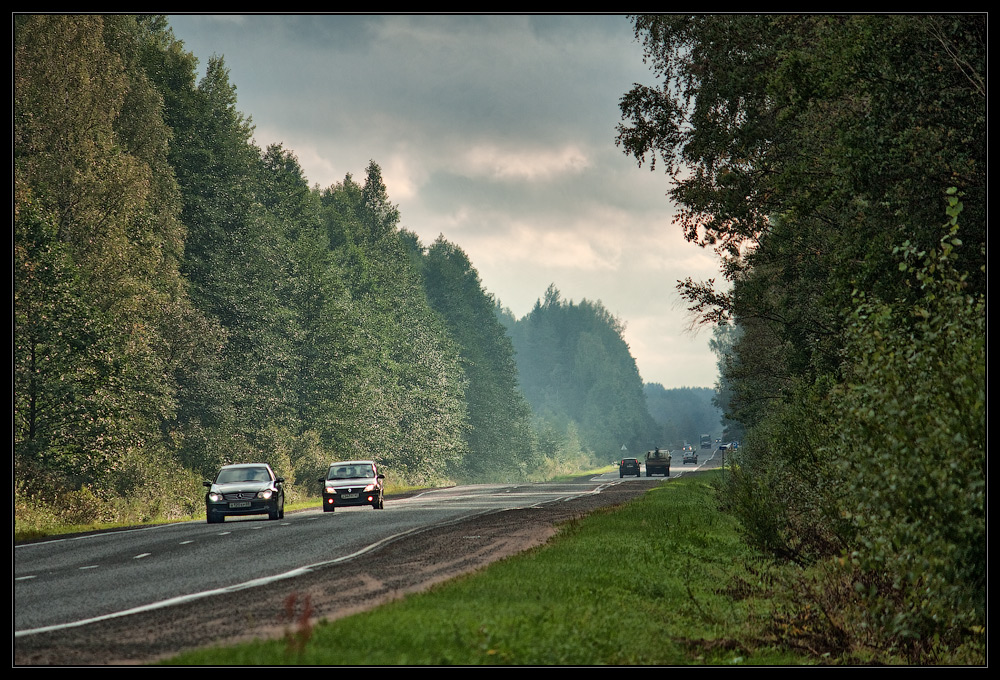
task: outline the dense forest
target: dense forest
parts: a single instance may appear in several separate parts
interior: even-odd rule
[[[565,304],[552,295],[523,321],[510,323],[461,248],[440,238],[428,246],[405,228],[376,163],[328,187],[310,186],[292,149],[256,146],[251,118],[240,111],[223,57],[212,57],[202,69],[160,16],[15,15],[13,81],[14,251],[13,454],[16,515],[47,512],[65,522],[122,521],[199,513],[203,481],[228,461],[266,461],[286,478],[290,500],[307,493],[331,458],[376,458],[396,483],[425,484],[449,480],[525,480],[605,461],[608,449],[652,439],[640,380],[617,320],[595,303]],[[550,362],[555,372],[544,375],[524,365]]]
[[[677,224],[690,241],[717,252],[724,282],[682,280],[677,287],[703,322],[719,326],[713,344],[723,367],[718,393],[728,422],[745,430],[744,443],[719,497],[739,519],[749,541],[778,561],[801,567],[800,578],[789,586],[802,599],[802,619],[787,623],[802,644],[875,653],[882,659],[923,663],[983,663],[986,619],[986,397],[985,342],[987,177],[986,15],[718,15],[635,17],[635,32],[659,83],[636,86],[622,97],[618,143],[640,163],[669,174],[669,196],[681,208]]]

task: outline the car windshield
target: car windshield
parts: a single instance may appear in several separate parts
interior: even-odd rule
[[[370,478],[375,476],[373,466],[369,464],[350,464],[346,465],[337,465],[331,466],[327,476],[328,479],[341,479]]]
[[[260,467],[254,467],[252,468],[229,468],[221,470],[216,481],[220,484],[250,481],[259,482],[266,482],[271,480],[266,468]]]

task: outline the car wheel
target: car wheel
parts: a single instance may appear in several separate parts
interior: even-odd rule
[[[281,519],[285,518],[284,517],[284,499],[282,498],[279,510],[279,514],[278,518]]]
[[[323,507],[323,512],[333,512],[335,508],[333,506],[325,505]]]
[[[268,510],[268,516],[269,520],[275,520],[279,519],[280,515],[279,507],[276,505],[273,511]]]
[[[207,515],[207,523],[212,524],[216,523],[220,523],[224,521],[224,516],[215,514],[216,513],[208,512]]]

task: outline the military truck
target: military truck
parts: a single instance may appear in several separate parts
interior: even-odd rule
[[[670,466],[671,458],[670,453],[666,451],[662,451],[657,447],[656,449],[646,452],[645,457],[646,476],[648,477],[658,474],[670,477]]]

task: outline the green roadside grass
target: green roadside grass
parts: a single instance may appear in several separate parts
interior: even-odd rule
[[[369,611],[331,622],[290,624],[283,638],[191,651],[164,663],[178,665],[811,665],[823,661],[785,649],[772,641],[772,603],[766,599],[751,555],[739,538],[734,520],[716,510],[713,481],[720,472],[706,472],[668,480],[636,501],[571,522],[544,546],[496,563],[477,572]]]
[[[61,523],[54,521],[27,527],[19,526],[20,522],[15,517],[14,538],[14,543],[36,540],[119,529],[126,529],[201,520],[205,520],[204,512],[194,515],[164,519],[156,519],[116,522],[96,522],[72,524]],[[285,505],[285,513],[319,506],[321,502],[319,498],[314,498],[292,504]]]

